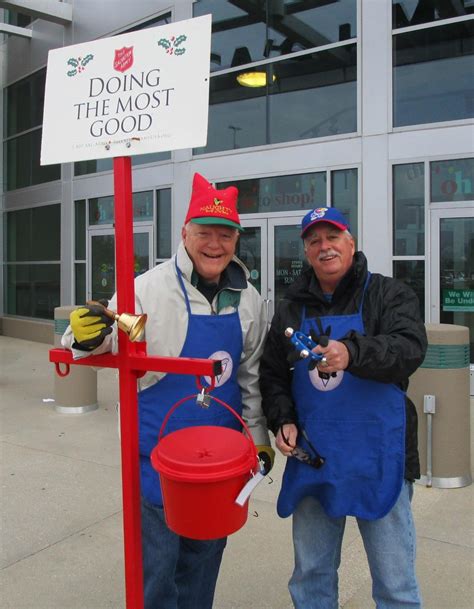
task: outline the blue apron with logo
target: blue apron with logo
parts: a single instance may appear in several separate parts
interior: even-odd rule
[[[395,385],[356,377],[345,371],[338,371],[336,376],[320,375],[317,368],[309,372],[307,360],[299,360],[295,366],[292,384],[292,393],[298,416],[298,424],[319,454],[325,458],[324,464],[319,470],[292,457],[288,457],[277,505],[278,514],[282,517],[290,516],[304,497],[311,496],[319,500],[326,513],[331,517],[354,516],[369,520],[381,518],[394,506],[402,487],[405,462],[405,393]],[[370,274],[365,285],[361,304],[357,314],[319,317],[323,329],[331,328],[330,339],[338,340],[352,330],[365,335],[362,312],[364,298],[370,278]],[[301,330],[308,335],[311,329],[320,334],[316,319],[306,318],[304,309]],[[312,450],[300,431],[297,444],[312,454]]]
[[[222,315],[200,315],[192,314],[188,296],[185,288],[180,269],[176,264],[177,275],[185,300],[188,313],[188,329],[180,357],[187,357],[222,360],[222,374],[216,377],[212,394],[230,405],[240,416],[242,413],[241,391],[236,379],[243,346],[241,325],[238,312]],[[167,413],[174,404],[185,396],[198,393],[195,375],[169,373],[161,380],[138,394],[139,418],[139,437],[141,493],[149,502],[159,506],[163,504],[158,474],[153,468],[150,461],[150,453],[156,445],[162,423]],[[223,426],[241,431],[241,425],[236,417],[224,407],[212,401],[209,408],[203,408],[190,399],[173,412],[164,431],[164,435],[182,428],[204,425]],[[208,385],[210,380],[204,377],[203,387]]]

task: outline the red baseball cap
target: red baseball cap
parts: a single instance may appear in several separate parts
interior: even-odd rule
[[[238,190],[234,185],[221,190],[218,190],[201,175],[195,172],[193,180],[192,192],[188,210],[185,220],[185,224],[191,222],[198,224],[217,224],[229,226],[237,229],[243,231],[237,209]]]

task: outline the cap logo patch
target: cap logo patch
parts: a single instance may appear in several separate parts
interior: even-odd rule
[[[328,210],[328,208],[316,208],[311,215],[310,220],[311,221],[324,217],[326,213]]]
[[[216,214],[224,216],[232,215],[233,211],[232,209],[224,205],[222,205],[223,201],[215,199],[213,204],[203,205],[199,207],[200,216],[212,216]]]
[[[221,205],[223,202],[224,201],[217,198],[214,198],[214,202],[213,200],[215,206]]]

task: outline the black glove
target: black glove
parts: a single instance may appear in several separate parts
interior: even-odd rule
[[[98,347],[103,341],[106,335],[111,334],[114,320],[107,316],[103,308],[98,305],[85,305],[73,311],[70,315],[70,324],[74,335],[75,341],[71,347],[86,351],[90,351]],[[98,301],[106,307],[109,305],[107,299]]]

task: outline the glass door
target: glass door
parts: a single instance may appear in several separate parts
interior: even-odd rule
[[[267,239],[267,220],[262,219],[258,220],[242,220],[242,225],[245,230],[240,235],[236,251],[236,254],[239,258],[246,266],[250,273],[250,282],[259,292],[264,300],[267,298],[267,256],[268,252]]]
[[[304,263],[304,254],[303,245],[300,234],[301,213],[296,216],[259,219],[242,219],[242,224],[245,230],[240,237],[237,249],[237,255],[246,265],[250,272],[250,281],[259,291],[266,306],[268,322],[270,322],[275,310],[275,303],[282,299],[287,289],[300,274]]]
[[[115,234],[113,229],[94,229],[89,230],[89,258],[89,266],[87,288],[87,299],[99,300],[103,298],[110,300],[115,291]],[[134,227],[134,276],[136,277],[151,268],[153,257],[153,235],[151,226]]]
[[[469,207],[446,210],[435,210],[431,212],[431,248],[432,256],[431,279],[431,323],[445,323],[466,326],[470,329],[470,361],[474,363],[474,205]]]
[[[98,229],[89,231],[89,250],[90,254],[87,292],[87,300],[94,300],[105,299],[110,300],[115,291],[115,262],[114,241],[115,243],[114,231],[110,229]]]
[[[276,218],[268,220],[269,252],[272,252],[269,256],[269,289],[270,310],[273,315],[277,303],[283,298],[288,288],[301,274],[305,260],[303,242],[300,236],[301,230],[301,217],[293,218]]]

